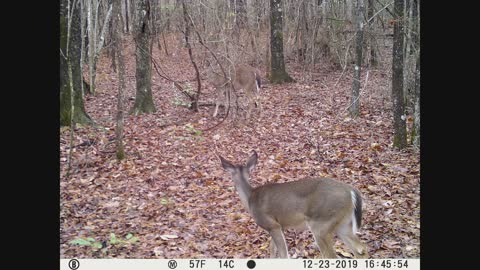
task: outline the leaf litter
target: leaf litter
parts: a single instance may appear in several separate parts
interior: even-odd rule
[[[318,80],[307,80],[299,64],[287,63],[288,70],[298,82],[273,86],[262,76],[262,111],[253,115],[253,121],[242,123],[235,122],[230,118],[213,130],[204,131],[219,122],[224,114],[213,118],[213,107],[201,107],[197,114],[172,102],[179,96],[172,84],[152,72],[152,88],[157,112],[147,115],[125,117],[124,140],[127,158],[119,162],[115,159],[114,148],[117,83],[116,74],[110,67],[110,59],[103,54],[98,64],[97,96],[87,96],[85,102],[86,111],[101,127],[76,127],[74,135],[74,146],[91,139],[96,143],[73,148],[71,176],[66,177],[70,128],[61,128],[60,153],[61,172],[60,177],[60,242],[61,258],[268,258],[268,234],[257,226],[241,204],[228,174],[222,171],[217,153],[236,162],[243,162],[254,149],[259,153],[259,163],[252,175],[251,185],[256,186],[271,182],[285,182],[312,176],[335,178],[355,186],[361,191],[364,199],[364,214],[358,236],[367,244],[371,258],[420,258],[420,155],[410,147],[401,151],[392,148],[393,135],[391,104],[385,100],[389,76],[383,70],[372,70],[369,80],[369,88],[361,99],[360,117],[352,119],[344,111],[348,105],[351,81],[344,78],[333,88],[342,71],[319,66],[310,75]],[[176,54],[168,56],[154,49],[154,58],[168,70],[169,76],[179,81],[188,81],[195,88],[194,73],[184,49],[179,49]],[[320,257],[311,233],[286,230],[286,239],[291,256],[303,258]],[[127,108],[131,108],[135,94],[135,60],[133,43],[126,44]],[[213,102],[214,90],[204,83],[202,100]],[[335,246],[338,256],[349,257],[349,250],[338,240]],[[123,241],[125,245],[112,245],[112,234]]]

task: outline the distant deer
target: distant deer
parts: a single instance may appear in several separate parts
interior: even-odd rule
[[[361,224],[362,210],[362,199],[358,190],[347,184],[328,178],[308,178],[292,182],[278,183],[272,183],[254,188],[249,183],[250,174],[257,164],[257,155],[255,151],[244,165],[234,165],[219,155],[222,167],[230,173],[241,201],[258,225],[269,233],[272,238],[270,244],[271,257],[275,256],[278,250],[280,258],[288,258],[288,251],[284,236],[283,230],[289,228],[304,229],[305,225],[311,231],[323,257],[328,258],[337,258],[333,245],[333,238],[335,234],[352,250],[356,258],[368,258],[367,248],[355,234]]]
[[[228,106],[227,101],[227,91],[233,86],[236,92],[241,89],[245,90],[248,101],[247,119],[249,118],[254,106],[260,105],[257,97],[261,87],[260,75],[256,69],[246,64],[238,64],[226,70],[226,78],[222,72],[209,71],[207,80],[216,88],[216,93],[215,108],[213,118],[217,116],[219,106],[223,103],[224,107]]]

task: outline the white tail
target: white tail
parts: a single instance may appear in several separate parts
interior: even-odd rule
[[[261,106],[258,100],[258,96],[261,86],[260,75],[256,69],[246,64],[238,64],[226,70],[227,77],[224,76],[222,72],[216,72],[210,69],[209,71],[207,79],[216,89],[216,94],[215,109],[213,117],[216,117],[220,105],[229,106],[227,99],[227,91],[230,91],[231,86],[237,91],[244,89],[248,100],[247,118],[249,118],[254,106]]]
[[[311,178],[285,183],[273,183],[254,188],[249,183],[250,174],[257,164],[258,155],[255,151],[244,165],[234,165],[220,156],[222,167],[231,174],[234,184],[242,202],[257,224],[268,232],[272,238],[270,245],[271,257],[275,256],[278,251],[280,258],[288,258],[288,251],[284,237],[283,230],[289,228],[302,228],[306,227],[311,231],[323,257],[328,258],[337,258],[333,245],[333,238],[335,234],[351,249],[356,258],[368,258],[367,248],[355,234],[357,230],[361,225],[362,207],[362,199],[358,190],[347,184],[328,178]]]

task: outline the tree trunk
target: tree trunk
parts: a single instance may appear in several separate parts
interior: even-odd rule
[[[420,122],[421,117],[420,116],[420,57],[417,57],[416,63],[415,82],[415,89],[414,110],[414,123],[412,131],[412,143],[415,147],[420,148]]]
[[[393,146],[399,149],[405,148],[407,144],[406,135],[406,122],[403,86],[403,36],[404,32],[403,19],[403,0],[394,0],[394,12],[395,16],[394,21],[393,54],[392,69],[392,90],[393,112],[393,121],[394,131]]]
[[[345,3],[345,14],[346,20],[350,21],[351,22],[353,20],[354,16],[354,12],[353,5],[354,7],[353,1],[355,0],[346,0]]]
[[[256,34],[257,35],[263,27],[264,26],[263,24],[264,18],[262,12],[263,7],[264,9],[263,1],[259,0],[254,0],[254,2],[252,3],[254,11],[254,14],[252,22],[253,27],[255,28]]]
[[[118,65],[117,72],[119,82],[118,87],[117,111],[116,122],[116,131],[115,129],[117,148],[116,155],[118,160],[124,159],[125,155],[123,141],[123,133],[124,111],[124,93],[126,88],[125,77],[125,67],[124,58],[122,50],[123,49],[121,36],[122,30],[120,19],[122,15],[121,12],[121,4],[122,0],[114,0],[113,5],[113,23],[115,30],[113,31],[114,35],[114,41]]]
[[[233,31],[232,36],[237,44],[241,43],[242,34],[242,30],[247,28],[248,27],[247,16],[245,6],[246,5],[245,0],[231,0],[231,4],[233,11],[235,15],[235,22],[233,26]]]
[[[151,53],[149,44],[151,31],[150,26],[150,5],[148,0],[139,0],[136,5],[137,9],[136,22],[134,32],[135,32],[136,54],[136,97],[134,106],[131,110],[131,113],[135,115],[139,115],[143,113],[151,113],[156,111],[153,100],[151,85]]]
[[[412,43],[415,47],[416,50],[419,50],[420,46],[419,47],[420,32],[419,34],[420,29],[420,25],[418,13],[419,9],[419,4],[418,0],[413,0],[412,5],[412,23],[413,21],[412,28],[412,33],[411,40],[412,38]],[[412,50],[411,53],[415,53],[415,50]]]
[[[329,2],[328,0],[324,0],[324,1],[319,0],[318,3],[318,5],[322,4],[323,1],[322,13],[321,24],[322,25],[326,27],[324,28],[327,28],[326,23],[327,25],[327,20],[328,8]]]
[[[96,47],[97,43],[96,38],[97,31],[96,27],[96,22],[97,18],[96,14],[97,12],[95,3],[97,1],[88,0],[88,28],[87,26],[88,32],[88,55],[89,77],[90,93],[94,95],[96,91],[95,86],[95,78],[96,74],[95,65],[95,59],[94,59],[96,51]]]
[[[126,29],[125,33],[129,34],[129,9],[128,0],[125,0],[124,4],[125,8],[125,29]]]
[[[84,1],[79,1],[80,5],[80,9],[81,15],[80,13],[81,19],[80,25],[81,33],[81,40],[80,59],[81,67],[83,68],[84,61],[85,55],[85,30],[86,16],[84,4]],[[85,93],[90,93],[90,89],[88,83],[86,83],[82,73],[82,82],[83,80],[82,86],[81,93],[82,91],[82,96],[85,96]],[[87,86],[89,87],[84,87]]]
[[[413,4],[413,10],[412,14],[413,26],[412,45],[413,43],[415,49],[413,50],[416,55],[415,87],[414,112],[414,123],[412,131],[412,142],[415,147],[420,148],[420,86],[420,26],[418,12],[418,1],[414,0],[412,4]]]
[[[98,62],[99,57],[105,43],[105,38],[108,27],[110,24],[110,19],[112,11],[112,5],[110,4],[104,20],[102,29],[100,33],[99,39],[98,46],[96,49],[94,62],[95,72],[96,70],[96,66]]]
[[[295,41],[296,45],[296,53],[300,63],[304,63],[306,59],[306,55],[309,31],[308,30],[308,25],[306,11],[307,13],[307,7],[305,1],[300,4],[299,10],[300,10],[299,14],[298,23],[296,27]]]
[[[411,91],[412,86],[410,82],[414,80],[414,75],[411,66],[411,59],[410,55],[411,47],[411,39],[412,25],[413,25],[411,9],[410,0],[407,0],[403,3],[405,4],[404,11],[404,32],[405,30],[404,37],[404,70],[403,74],[404,78],[404,97],[406,102],[405,106],[408,108],[410,105],[412,90]]]
[[[294,81],[285,70],[283,46],[283,8],[281,0],[270,0],[270,25],[271,31],[270,40],[271,62],[271,67],[270,82],[275,83],[292,82]]]
[[[374,33],[374,23],[375,19],[372,19],[369,22],[370,42],[370,65],[372,66],[376,66],[378,62],[377,63],[377,58],[375,48],[375,37],[373,33]],[[367,19],[370,19],[374,14],[374,0],[368,0],[368,10]]]
[[[112,41],[111,44],[109,49],[111,61],[111,66],[112,70],[116,73],[117,72],[116,65],[115,46]],[[110,37],[111,40],[115,39],[113,38],[115,34],[114,31],[115,31],[114,28],[117,27],[113,25],[113,20],[112,18],[109,22],[109,28],[108,26]],[[122,24],[122,22],[118,22],[121,24]],[[112,15],[115,16],[115,14]]]
[[[93,13],[94,17],[91,23],[93,26],[89,27],[88,33],[89,39],[89,58],[89,76],[90,80],[88,92],[94,95],[96,92],[96,75],[98,60],[104,44],[106,31],[107,31],[111,14],[111,4],[105,15],[105,18],[103,22],[103,26],[101,31],[99,34],[98,27],[98,20],[99,16],[98,5],[95,5],[91,8],[95,8]],[[92,2],[95,4],[96,0]]]
[[[359,100],[360,96],[361,68],[362,60],[363,38],[363,31],[364,27],[363,22],[364,7],[363,0],[357,0],[356,3],[355,13],[356,13],[355,19],[356,21],[356,61],[354,69],[354,77],[352,87],[352,95],[351,104],[349,110],[352,117],[358,116],[359,112],[360,102]]]
[[[70,126],[72,119],[74,123],[87,124],[93,124],[93,121],[85,111],[81,89],[83,81],[80,58],[81,50],[81,41],[80,6],[79,2],[73,7],[73,12],[71,20],[70,38],[67,42],[68,34],[68,27],[67,0],[61,1],[60,20],[60,125],[65,126]],[[71,66],[72,73],[70,78],[68,72],[68,65]],[[72,107],[73,109],[73,120],[72,117]],[[73,89],[69,88],[72,84]],[[66,47],[68,43],[69,48]]]
[[[197,83],[197,91],[193,98],[191,107],[194,112],[198,112],[198,106],[199,108],[198,102],[201,92],[201,84],[200,75],[197,64],[196,63],[194,59],[193,52],[190,42],[190,31],[193,26],[190,21],[185,0],[182,1],[183,14],[185,25],[185,33],[184,31],[185,44],[188,50],[189,57],[195,71]]]
[[[246,9],[246,0],[236,0],[235,15],[236,13],[237,19],[237,26],[241,29],[242,29],[248,26],[247,12]]]

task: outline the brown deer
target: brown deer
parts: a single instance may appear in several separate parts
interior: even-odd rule
[[[335,234],[352,250],[356,258],[368,258],[367,248],[355,234],[361,225],[362,209],[362,199],[358,190],[347,184],[328,178],[309,178],[291,182],[279,183],[272,183],[254,188],[249,183],[250,174],[256,165],[258,156],[255,151],[244,165],[235,165],[220,156],[221,164],[224,169],[230,173],[241,201],[258,225],[269,233],[271,237],[270,247],[271,257],[275,257],[277,250],[280,258],[288,258],[288,251],[284,236],[283,230],[289,228],[303,229],[306,227],[311,231],[323,257],[328,258],[337,258],[333,245],[333,238]]]
[[[227,77],[224,76],[223,72],[216,72],[211,69],[207,76],[207,79],[216,89],[216,93],[215,108],[213,118],[217,116],[219,106],[223,103],[224,107],[229,106],[227,98],[227,91],[233,86],[237,94],[242,88],[245,92],[248,100],[247,118],[249,118],[254,106],[262,106],[258,100],[258,95],[261,87],[261,83],[259,73],[255,68],[245,64],[238,64],[226,70]]]

